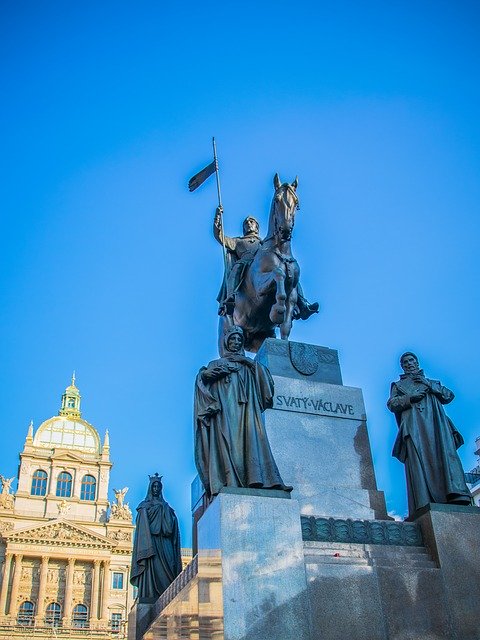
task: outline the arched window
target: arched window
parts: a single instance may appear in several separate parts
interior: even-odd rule
[[[53,602],[48,605],[46,609],[45,620],[46,625],[57,627],[61,625],[61,605],[55,602]]]
[[[88,627],[88,610],[86,605],[82,604],[79,604],[74,607],[72,615],[72,623],[73,627],[84,628]]]
[[[57,480],[56,497],[71,497],[72,487],[72,477],[70,473],[66,472],[61,472],[58,476]]]
[[[32,626],[34,622],[34,616],[35,608],[34,604],[30,601],[24,601],[20,606],[18,613],[17,620],[17,624],[24,626]]]
[[[81,494],[80,496],[81,500],[85,500],[94,501],[96,492],[96,480],[94,476],[90,475],[85,475],[82,480],[81,487]]]
[[[47,488],[47,481],[48,477],[46,472],[38,468],[34,473],[32,479],[31,491],[31,495],[36,496],[45,496]]]

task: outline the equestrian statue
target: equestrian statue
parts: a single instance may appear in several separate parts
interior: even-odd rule
[[[224,279],[218,296],[220,321],[219,332],[219,344],[223,345],[223,334],[234,325],[243,328],[246,350],[256,353],[266,337],[275,337],[275,329],[279,326],[281,339],[288,340],[294,319],[306,320],[320,308],[318,303],[307,303],[299,282],[300,268],[291,251],[291,241],[296,211],[300,208],[297,194],[298,178],[291,183],[283,183],[275,173],[274,182],[274,194],[271,206],[267,236],[262,240],[259,234],[259,224],[255,218],[248,216],[243,222],[243,237],[229,237],[224,235],[222,221],[223,207],[217,207],[213,226],[214,238],[224,246],[225,266]]]

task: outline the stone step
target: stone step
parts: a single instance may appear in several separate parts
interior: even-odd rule
[[[425,547],[408,547],[392,545],[370,545],[350,543],[308,542],[304,544],[305,563],[311,567],[322,564],[336,564],[365,565],[379,567],[388,567],[427,569],[434,569],[438,568]]]
[[[365,557],[339,556],[325,556],[319,556],[314,558],[310,557],[306,558],[306,563],[307,567],[311,567],[316,565],[325,564],[333,564],[362,565],[369,566],[369,560]]]
[[[335,546],[331,546],[324,548],[314,548],[304,549],[304,555],[307,556],[317,557],[320,556],[333,556],[337,554],[342,556],[361,557],[365,557],[365,549],[362,545],[358,545],[357,548],[344,548],[337,545]]]
[[[368,561],[371,566],[393,567],[404,568],[410,567],[423,568],[436,568],[435,562],[427,556],[421,557],[412,557],[410,558],[394,556],[391,557],[384,556],[380,557],[369,557]]]

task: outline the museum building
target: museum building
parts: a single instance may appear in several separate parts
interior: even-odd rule
[[[110,505],[108,498],[111,463],[108,430],[102,443],[97,429],[82,418],[80,409],[81,397],[73,375],[72,382],[63,393],[59,414],[43,422],[35,432],[31,422],[20,457],[18,487],[14,495],[11,491],[12,479],[1,476],[2,488],[0,496],[0,638],[41,636],[101,637],[121,636],[125,631],[125,621],[134,599],[133,589],[129,581],[134,526],[130,509],[124,500],[127,489],[114,490],[116,501]]]
[[[465,474],[467,483],[471,492],[474,504],[480,507],[480,436],[477,436],[475,443],[475,450],[474,452],[477,457],[477,464],[470,472]]]

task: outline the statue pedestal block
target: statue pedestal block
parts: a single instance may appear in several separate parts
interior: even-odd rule
[[[438,504],[430,504],[415,513],[415,522],[420,525],[425,543],[442,573],[445,596],[451,619],[458,638],[466,640],[479,638],[478,607],[480,600],[480,549],[479,542],[480,520],[480,508]]]
[[[257,360],[269,368],[275,383],[274,406],[264,413],[265,424],[273,454],[284,482],[295,487],[291,497],[298,500],[302,515],[310,515],[360,519],[387,519],[384,494],[377,489],[366,423],[366,415],[361,389],[343,386],[337,352],[328,348],[267,338],[257,355]]]
[[[265,493],[247,489],[229,493],[227,489],[215,498],[198,522],[199,566],[203,557],[216,556],[220,558],[223,607],[224,640],[310,640],[310,620],[299,508],[297,501],[278,497],[264,497]]]
[[[134,604],[128,615],[128,640],[140,640],[151,621],[155,600],[151,603],[141,603],[137,600]]]

